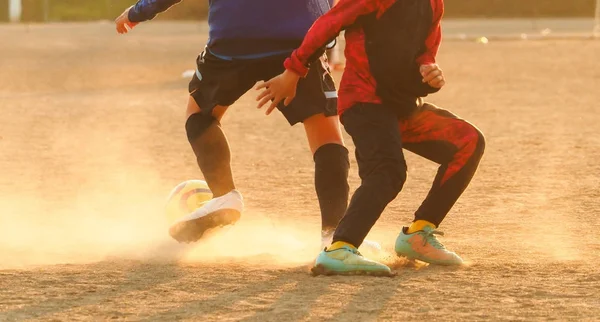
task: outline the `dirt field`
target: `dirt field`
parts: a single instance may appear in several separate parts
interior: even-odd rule
[[[198,245],[183,247],[168,239],[162,207],[165,196],[180,181],[201,177],[187,142],[183,125],[188,82],[180,74],[191,67],[206,38],[199,25],[155,23],[142,26],[126,37],[118,37],[109,23],[18,26],[0,25],[0,321],[43,320],[181,320],[310,321],[495,320],[600,320],[600,179],[600,64],[600,41],[581,40],[476,42],[446,41],[439,58],[448,78],[447,87],[430,100],[474,122],[487,136],[487,151],[475,180],[441,227],[447,234],[443,242],[470,262],[463,268],[408,267],[393,259],[391,248],[401,225],[408,223],[432,181],[437,166],[408,153],[409,179],[402,194],[388,207],[370,236],[391,251],[380,259],[393,264],[399,275],[393,278],[343,277],[310,277],[307,270],[319,247],[319,213],[312,182],[312,161],[301,125],[290,128],[280,114],[268,117],[254,108],[253,93],[246,95],[223,120],[232,148],[234,170],[239,190],[245,195],[247,210],[241,222]],[[358,186],[357,167],[352,161],[351,187]]]

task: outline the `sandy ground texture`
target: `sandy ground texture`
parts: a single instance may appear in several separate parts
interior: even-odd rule
[[[200,25],[156,23],[141,26],[127,36],[117,36],[109,23],[0,26],[0,278],[0,321],[43,320],[121,320],[144,321],[201,320],[287,321],[520,320],[600,320],[600,179],[600,63],[600,40],[492,41],[486,45],[468,41],[446,41],[439,57],[449,84],[430,100],[475,123],[487,136],[487,151],[474,181],[443,224],[445,244],[469,261],[462,268],[410,267],[395,259],[391,250],[400,227],[408,223],[434,177],[436,165],[407,152],[410,176],[402,194],[388,207],[369,237],[381,242],[387,251],[378,258],[392,264],[399,274],[394,278],[344,277],[311,277],[307,271],[319,247],[319,211],[312,183],[313,166],[302,126],[289,127],[279,112],[268,118],[254,108],[254,92],[243,97],[222,121],[233,150],[233,167],[239,189],[245,195],[247,211],[238,225],[215,233],[199,245],[181,246],[169,239],[162,207],[166,195],[178,182],[201,177],[187,142],[183,124],[188,82],[180,74],[191,67],[207,36]],[[352,160],[351,187],[359,185],[356,163]]]

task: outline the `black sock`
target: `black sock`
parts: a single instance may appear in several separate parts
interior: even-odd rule
[[[344,146],[337,144],[327,144],[320,147],[314,154],[315,170],[315,187],[321,210],[322,226],[322,230],[327,231],[334,231],[339,222],[344,215],[347,207],[349,191],[348,179],[349,163],[348,151]]]
[[[218,121],[212,117],[205,117],[199,114],[195,114],[190,117],[186,123],[186,130],[188,135],[188,139],[196,157],[198,165],[205,179],[215,198],[226,194],[235,188],[230,163],[231,158],[229,146],[225,135],[222,130]]]

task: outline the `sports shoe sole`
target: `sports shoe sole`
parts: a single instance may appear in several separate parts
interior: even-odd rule
[[[321,264],[319,264],[311,268],[311,275],[314,276],[324,275],[325,276],[333,276],[337,275],[346,276],[362,276],[385,277],[395,277],[397,274],[397,272],[391,271],[392,272],[380,271],[353,271],[343,272],[333,271],[329,270]]]
[[[421,262],[432,265],[445,266],[460,266],[464,264],[464,261],[459,263],[457,262],[445,261],[447,262],[439,261],[441,262],[432,261],[420,256],[410,256],[396,252],[396,253],[398,257],[407,259],[410,262],[415,263],[415,260],[421,261]]]
[[[170,227],[169,232],[170,236],[181,243],[190,243],[195,242],[202,238],[206,231],[216,228],[235,224],[240,219],[241,215],[239,211],[232,209],[220,209],[205,216],[187,221],[180,222]]]

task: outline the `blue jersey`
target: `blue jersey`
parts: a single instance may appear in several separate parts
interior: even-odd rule
[[[289,53],[300,45],[306,33],[316,19],[330,9],[330,0],[209,0],[208,22],[209,26],[209,39],[206,48],[216,55],[226,57],[259,57],[279,53]],[[152,19],[159,13],[164,11],[182,0],[139,0],[129,13],[129,19],[133,22],[140,22]]]

